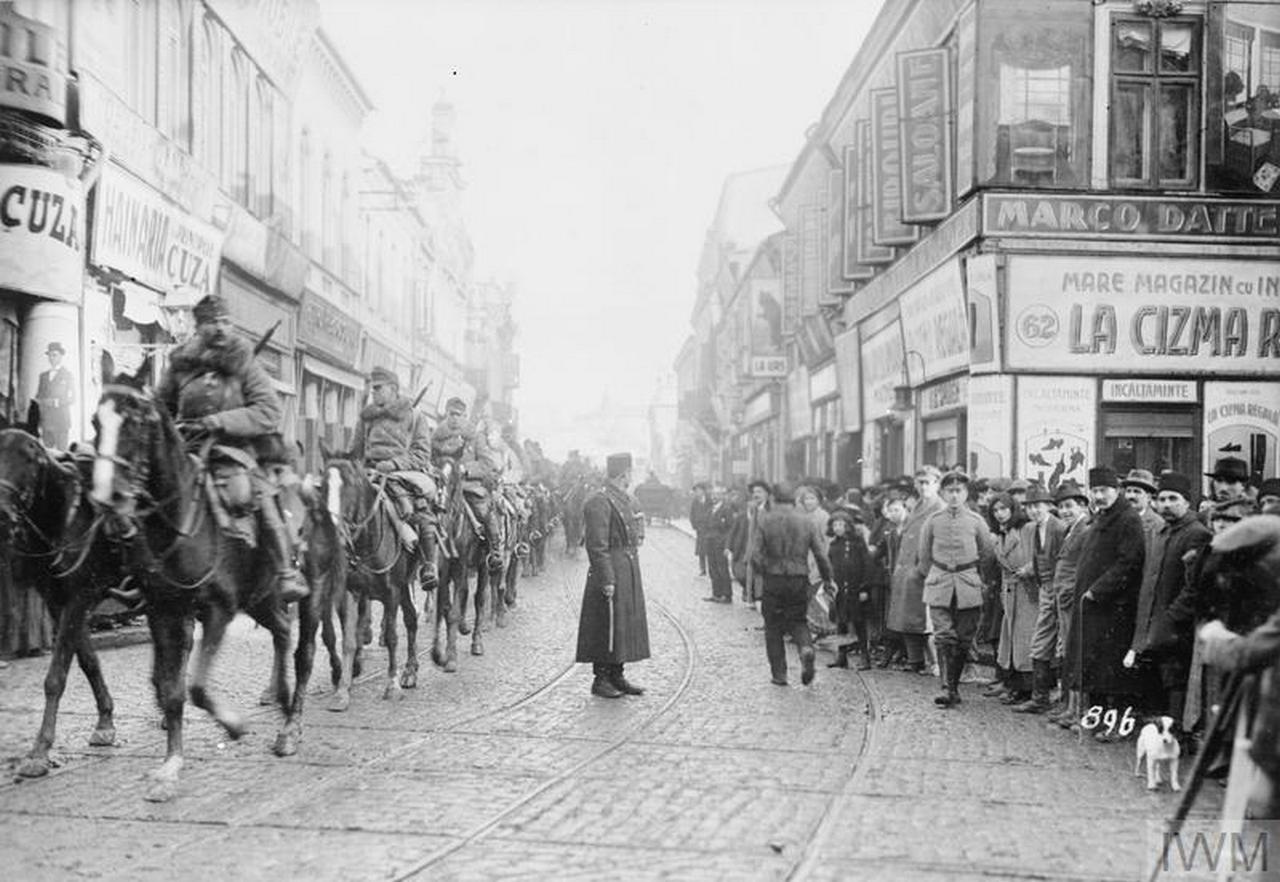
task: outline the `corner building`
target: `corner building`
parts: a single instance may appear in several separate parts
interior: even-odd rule
[[[1255,482],[1280,472],[1280,59],[1280,4],[1154,0],[889,0],[782,184],[776,203],[787,229],[782,291],[789,307],[819,317],[832,330],[844,432],[860,446],[859,479],[865,484],[910,471],[918,463],[963,464],[976,474],[1084,481],[1092,463],[1200,474],[1222,455],[1246,459]],[[822,372],[797,339],[790,348],[795,376]],[[793,419],[788,442],[810,428]],[[806,391],[789,378],[788,395]]]

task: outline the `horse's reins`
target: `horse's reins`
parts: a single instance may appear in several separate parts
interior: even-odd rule
[[[385,575],[398,563],[403,552],[399,539],[393,536],[393,545],[395,552],[391,560],[385,567],[376,568],[366,564],[356,548],[357,541],[374,521],[380,512],[380,505],[386,498],[386,478],[379,481],[369,481],[376,489],[375,496],[369,508],[369,514],[353,526],[344,516],[341,523],[344,541],[347,546],[348,558],[353,568],[374,576]],[[383,542],[380,535],[372,551],[374,554],[381,548]]]

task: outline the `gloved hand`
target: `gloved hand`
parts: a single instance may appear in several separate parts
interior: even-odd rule
[[[1122,664],[1125,669],[1130,669],[1135,666],[1137,659],[1137,654],[1133,649],[1129,649],[1123,659]]]
[[[375,467],[378,472],[385,473],[389,473],[395,470],[394,465],[389,461],[384,460],[378,462]]]
[[[213,432],[218,431],[221,427],[221,422],[218,414],[209,414],[199,419],[197,423],[202,430],[209,432]]]
[[[612,599],[614,595],[615,587],[613,584],[606,584],[602,586],[602,592],[607,600]]]

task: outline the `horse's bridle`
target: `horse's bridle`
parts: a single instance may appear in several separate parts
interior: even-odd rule
[[[403,552],[399,539],[395,538],[393,545],[395,552],[391,560],[385,567],[375,568],[365,563],[357,549],[357,541],[367,532],[379,513],[381,501],[386,498],[386,479],[379,482],[369,481],[375,488],[375,495],[365,516],[357,522],[353,522],[341,515],[335,524],[346,549],[351,568],[376,576],[387,574],[398,563]],[[347,460],[353,471],[361,469],[360,464]]]

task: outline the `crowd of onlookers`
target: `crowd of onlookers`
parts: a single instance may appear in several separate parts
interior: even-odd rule
[[[847,492],[815,480],[786,490],[823,538],[834,578],[826,584],[812,559],[811,592],[839,635],[832,667],[885,668],[941,677],[943,689],[936,703],[948,707],[961,702],[957,684],[985,681],[984,695],[1024,714],[1043,714],[1066,730],[1083,726],[1103,742],[1129,734],[1133,727],[1113,725],[1118,719],[1169,715],[1186,743],[1203,727],[1220,679],[1206,674],[1194,636],[1196,623],[1219,618],[1233,631],[1244,634],[1264,622],[1280,605],[1278,586],[1226,586],[1202,572],[1213,535],[1258,512],[1280,513],[1280,478],[1253,483],[1246,462],[1229,456],[1214,463],[1208,499],[1200,499],[1201,477],[1136,469],[1120,475],[1104,465],[1090,470],[1083,485],[1066,480],[1050,488],[1020,479],[975,477],[925,466],[910,476]],[[711,582],[710,602],[755,604],[762,599],[757,524],[780,486],[756,479],[743,487],[695,484],[690,513],[701,571]]]

